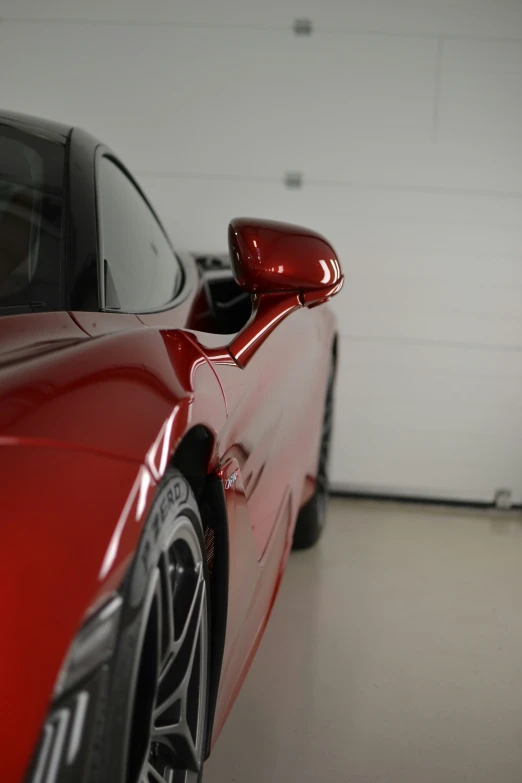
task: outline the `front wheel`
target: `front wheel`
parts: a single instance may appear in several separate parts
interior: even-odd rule
[[[328,471],[331,435],[333,420],[334,397],[335,366],[333,360],[330,366],[322,425],[318,469],[314,494],[300,510],[296,523],[293,539],[293,549],[296,550],[309,548],[316,544],[322,533],[325,525],[329,490]]]
[[[124,604],[121,630],[114,661],[108,709],[106,758],[107,780],[123,783],[196,783],[201,780],[204,754],[208,696],[209,636],[208,575],[200,514],[190,486],[179,472],[173,470],[165,477],[154,502],[123,592]]]

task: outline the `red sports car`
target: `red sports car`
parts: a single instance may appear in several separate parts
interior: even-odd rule
[[[314,545],[323,528],[327,493],[327,464],[337,346],[335,320],[329,308],[316,308],[341,290],[343,279],[335,251],[323,237],[303,227],[238,217],[228,227],[229,256],[197,257],[176,252],[144,193],[116,155],[81,129],[5,112],[0,117],[0,445],[2,483],[0,645],[0,783],[174,783],[200,780],[203,764],[233,704],[266,625],[291,547]]]

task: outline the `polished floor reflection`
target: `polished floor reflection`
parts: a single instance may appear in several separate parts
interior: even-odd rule
[[[318,549],[292,556],[270,623],[246,682],[206,768],[205,783],[305,783],[309,781],[363,783],[517,783],[522,780],[522,515],[460,511],[426,507],[333,499],[330,504],[328,528]]]

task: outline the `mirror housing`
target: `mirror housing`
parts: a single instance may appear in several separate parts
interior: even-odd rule
[[[323,236],[306,228],[289,224],[266,220],[246,218],[234,218],[229,225],[229,248],[233,274],[238,285],[251,294],[253,307],[249,321],[227,344],[205,349],[205,353],[212,362],[224,364],[234,364],[244,368],[277,325],[293,312],[304,307],[311,308],[324,303],[341,290],[344,280],[335,250]]]
[[[228,236],[232,269],[238,285],[253,294],[266,294],[283,293],[298,294],[302,305],[312,307],[327,301],[341,289],[344,281],[337,255],[330,243],[320,234],[304,227],[275,221],[247,218],[235,218],[230,222]]]

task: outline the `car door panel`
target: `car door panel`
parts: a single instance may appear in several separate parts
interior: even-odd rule
[[[283,496],[289,488],[295,493],[300,493],[309,455],[298,450],[299,444],[307,441],[301,437],[303,409],[309,409],[309,401],[317,382],[315,367],[320,349],[313,314],[304,308],[299,308],[280,323],[249,358],[245,367],[238,366],[226,351],[217,352],[205,345],[206,337],[204,333],[193,333],[203,352],[207,354],[221,383],[228,409],[228,420],[220,436],[219,453],[222,462],[232,456],[237,459],[243,481],[258,559],[262,557],[270,537]]]
[[[291,516],[290,493],[285,496],[281,508],[281,515],[261,561],[251,560],[248,555],[256,555],[249,550],[248,539],[252,529],[247,530],[246,503],[241,501],[242,487],[232,490],[238,497],[238,509],[231,513],[229,504],[230,546],[230,600],[224,655],[213,729],[212,745],[220,732],[240,689],[269,618],[280,583],[290,544]]]

